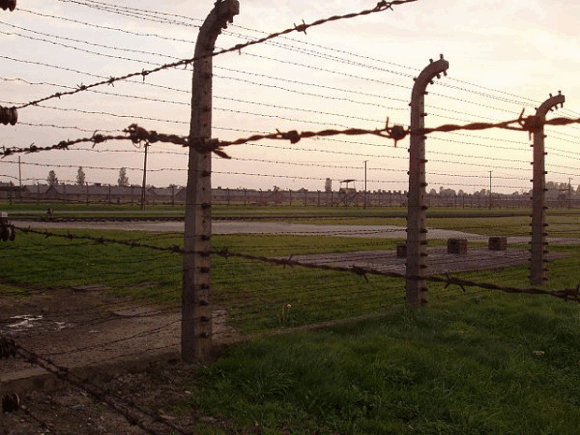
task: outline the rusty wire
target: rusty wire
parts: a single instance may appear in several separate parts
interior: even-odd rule
[[[71,146],[83,143],[93,143],[93,146],[106,140],[126,140],[131,138],[124,136],[110,136],[112,135],[104,136],[96,133],[91,138],[78,138],[80,139],[62,141],[54,145],[43,147],[37,146],[33,143],[26,148],[4,147],[0,154],[3,158],[15,154],[23,153],[28,154],[44,151],[63,150],[67,150]]]
[[[184,250],[178,246],[169,247],[163,247],[145,244],[133,241],[126,241],[101,237],[95,237],[84,235],[77,235],[68,233],[66,234],[58,234],[47,231],[40,231],[29,228],[15,227],[15,229],[23,233],[27,234],[29,233],[43,236],[47,238],[53,237],[60,238],[64,238],[70,240],[83,240],[92,241],[98,244],[109,244],[107,243],[122,245],[132,248],[145,248],[160,251],[184,254]]]
[[[491,129],[500,129],[516,131],[525,131],[531,134],[547,125],[562,126],[580,123],[580,118],[575,119],[562,117],[555,118],[548,120],[543,119],[535,115],[524,117],[525,108],[520,114],[518,118],[506,121],[494,123],[477,122],[464,125],[445,124],[434,128],[425,128],[409,133],[415,135],[428,134],[436,132],[441,132],[470,131],[477,131]]]
[[[553,296],[567,301],[572,300],[580,303],[580,284],[576,288],[552,291],[536,288],[529,288],[525,289],[506,286],[501,286],[489,283],[481,283],[453,277],[447,274],[443,277],[435,276],[408,276],[404,274],[392,272],[386,272],[371,268],[364,268],[355,266],[347,267],[324,265],[303,262],[292,260],[292,257],[285,259],[273,258],[237,253],[233,253],[226,249],[213,251],[215,254],[225,258],[234,257],[263,262],[283,266],[296,266],[338,272],[348,272],[356,274],[364,278],[368,283],[368,275],[374,275],[414,280],[421,280],[445,284],[446,288],[453,285],[457,285],[465,292],[467,287],[474,287],[489,290],[496,290],[508,293],[512,293]]]
[[[115,412],[124,417],[131,425],[135,425],[151,435],[159,435],[159,433],[153,429],[152,423],[158,423],[168,427],[177,433],[183,435],[192,435],[192,433],[184,430],[156,413],[140,409],[133,403],[124,403],[120,398],[113,398],[108,391],[87,380],[73,374],[68,368],[57,365],[52,361],[22,347],[15,343],[16,354],[32,364],[36,365],[59,378],[89,394],[102,403],[106,405]]]
[[[192,146],[201,152],[212,152],[223,158],[231,158],[223,151],[222,147],[241,144],[266,139],[288,140],[293,144],[299,142],[302,138],[323,137],[339,135],[349,135],[353,136],[370,134],[397,141],[405,137],[407,133],[403,127],[399,126],[388,127],[388,122],[386,127],[382,129],[368,130],[353,128],[342,130],[325,130],[317,132],[309,131],[300,133],[296,131],[280,132],[269,134],[257,135],[232,141],[221,141],[217,139],[205,140],[200,140]],[[90,143],[94,146],[105,141],[118,140],[130,140],[136,144],[143,142],[150,144],[158,142],[171,143],[185,147],[191,146],[187,137],[165,134],[147,130],[135,124],[131,124],[127,129],[122,130],[129,135],[104,135],[95,133],[92,137],[73,140],[63,141],[51,146],[39,147],[33,144],[26,148],[5,148],[0,152],[0,156],[4,157],[19,153],[33,153],[42,151],[61,150],[66,150],[71,146],[81,143]]]
[[[158,34],[138,32],[120,28],[102,25],[73,19],[66,17],[43,13],[36,11],[20,8],[19,7],[19,12],[23,12],[34,15],[73,23],[95,28],[119,32],[130,35],[144,37],[153,37],[175,42],[182,42],[190,44],[195,41],[165,36]]]
[[[299,132],[295,130],[265,134],[258,134],[230,141],[222,141],[218,139],[200,140],[191,145],[200,152],[212,152],[223,158],[231,158],[223,151],[223,147],[245,144],[262,140],[287,140],[294,145],[304,138],[327,137],[341,135],[353,136],[372,135],[393,140],[395,144],[409,135],[425,135],[438,132],[475,131],[494,129],[502,129],[516,131],[524,131],[531,134],[544,126],[564,126],[574,124],[580,124],[580,118],[571,118],[559,117],[548,120],[543,120],[534,115],[524,117],[523,109],[518,118],[496,123],[487,123],[477,122],[463,125],[447,124],[432,128],[425,128],[414,131],[399,125],[389,126],[389,118],[384,128],[371,130],[366,129],[352,128],[341,130],[331,129]],[[60,150],[67,150],[70,146],[82,143],[93,143],[93,146],[106,141],[115,140],[130,140],[134,143],[145,142],[149,144],[158,142],[171,143],[185,147],[190,147],[188,138],[172,134],[165,134],[144,128],[132,123],[127,129],[123,130],[128,136],[94,134],[92,137],[66,141],[62,141],[55,145],[44,147],[39,147],[33,144],[26,148],[4,148],[0,153],[1,158],[18,153],[33,153],[41,151]]]
[[[47,422],[34,413],[26,406],[21,403],[20,402],[19,409],[31,419],[33,420],[41,426],[46,432],[47,433],[54,434],[58,433],[53,429],[54,425],[50,423]]]
[[[170,143],[187,146],[188,142],[186,138],[175,135],[164,134],[153,131],[148,131],[140,127],[136,124],[132,124],[126,129],[122,131],[129,135],[105,135],[101,134],[96,131],[91,137],[62,141],[54,145],[44,147],[40,147],[33,144],[25,148],[4,148],[0,153],[3,158],[13,154],[22,153],[29,154],[44,151],[63,150],[67,150],[72,146],[82,143],[92,143],[93,147],[100,143],[107,141],[118,140],[129,140],[136,144],[143,142],[152,143],[159,142]]]
[[[233,46],[229,48],[216,51],[209,54],[168,63],[152,69],[143,69],[139,72],[134,72],[121,76],[113,77],[87,85],[82,84],[78,85],[76,89],[64,92],[60,92],[29,102],[17,107],[20,109],[36,105],[45,101],[79,93],[103,85],[113,85],[117,82],[140,76],[145,80],[148,75],[153,74],[168,69],[180,67],[186,67],[199,60],[205,59],[232,52],[237,52],[250,46],[257,45],[284,35],[294,32],[305,32],[309,28],[322,25],[329,22],[353,18],[392,9],[393,6],[416,2],[417,0],[396,0],[389,2],[382,0],[372,9],[364,10],[359,12],[342,15],[337,15],[327,18],[318,20],[308,24],[304,23],[300,25],[296,25],[283,31],[274,33],[262,38]]]
[[[368,283],[368,275],[374,275],[400,279],[421,280],[444,284],[446,288],[450,286],[458,286],[465,292],[467,287],[472,287],[509,293],[552,296],[567,301],[575,301],[580,303],[580,285],[574,288],[559,290],[548,290],[537,288],[519,288],[479,282],[453,277],[448,274],[441,276],[409,276],[399,273],[382,271],[372,268],[366,268],[355,266],[348,267],[325,265],[292,260],[292,255],[287,259],[252,255],[232,252],[227,249],[214,249],[210,252],[199,252],[198,254],[206,256],[213,254],[225,258],[234,257],[262,262],[280,266],[299,267],[329,271],[353,273],[364,278]],[[63,238],[71,240],[87,240],[102,244],[110,243],[122,245],[134,248],[143,248],[172,253],[177,253],[182,255],[196,252],[190,252],[179,246],[163,247],[144,244],[138,242],[71,234],[58,234],[47,231],[40,231],[29,228],[22,228],[16,227],[16,229],[25,233],[37,234],[48,238],[53,237]]]

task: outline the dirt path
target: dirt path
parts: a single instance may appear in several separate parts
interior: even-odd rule
[[[53,361],[58,365],[72,369],[91,367],[111,368],[116,371],[120,366],[128,369],[139,366],[144,367],[151,360],[160,360],[178,359],[181,333],[181,310],[176,307],[158,307],[111,299],[106,296],[106,288],[86,286],[81,288],[73,288],[50,291],[35,291],[22,303],[15,303],[13,299],[0,300],[0,334],[11,337],[21,346]],[[49,386],[55,380],[42,369],[20,359],[0,360],[0,381],[4,391],[20,391],[41,385]],[[240,338],[235,330],[226,326],[226,311],[217,307],[213,323],[216,343],[228,344]]]
[[[324,225],[298,224],[281,222],[216,221],[212,223],[212,234],[261,234],[324,235],[342,237],[384,238],[395,239],[406,239],[406,232],[404,227],[389,225]],[[138,231],[167,232],[184,232],[184,222],[136,222],[126,223],[104,222],[49,222],[19,221],[17,226],[44,229],[73,229],[129,230]],[[470,240],[486,240],[486,236],[458,231],[435,229],[429,229],[429,238],[437,238],[441,239],[452,238],[466,238]]]

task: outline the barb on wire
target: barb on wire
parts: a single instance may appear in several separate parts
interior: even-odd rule
[[[92,143],[93,147],[103,142],[115,140],[129,140],[136,144],[140,143],[144,141],[148,143],[163,142],[172,143],[184,146],[187,146],[187,139],[176,135],[160,134],[154,131],[148,131],[136,125],[138,124],[132,124],[126,129],[122,131],[128,135],[105,135],[101,134],[96,131],[91,137],[62,141],[54,145],[44,147],[40,147],[33,144],[25,148],[18,148],[14,147],[8,148],[4,147],[0,154],[3,158],[14,154],[23,153],[34,153],[43,151],[62,150],[67,150],[72,146],[83,143]]]
[[[400,125],[389,126],[389,117],[384,128],[371,130],[355,128],[350,128],[342,130],[330,129],[319,131],[309,131],[299,132],[295,130],[265,134],[259,134],[230,141],[222,141],[218,139],[200,140],[190,144],[189,139],[185,137],[172,134],[165,134],[143,128],[136,124],[131,124],[127,129],[123,130],[129,136],[93,134],[91,138],[82,138],[74,140],[62,141],[55,145],[44,147],[39,147],[33,144],[26,148],[4,148],[0,153],[1,158],[18,153],[31,153],[54,150],[66,150],[71,146],[81,143],[93,143],[93,146],[106,141],[115,140],[130,140],[135,144],[145,142],[149,144],[159,142],[176,144],[185,147],[191,146],[202,152],[212,152],[220,157],[228,159],[232,158],[223,151],[223,147],[234,145],[239,145],[262,140],[287,140],[294,144],[298,143],[301,139],[317,137],[327,137],[341,135],[353,136],[372,135],[392,140],[396,148],[398,142],[408,135],[424,135],[439,132],[452,132],[466,130],[476,131],[496,128],[515,131],[525,131],[531,134],[546,125],[557,126],[564,126],[574,124],[580,124],[580,118],[567,118],[561,117],[548,120],[539,120],[535,115],[524,117],[524,110],[517,119],[495,123],[485,123],[479,122],[463,125],[447,124],[432,128],[424,128],[416,131],[412,131]]]
[[[495,128],[516,131],[525,131],[531,134],[546,125],[562,126],[580,123],[580,118],[573,119],[561,117],[548,120],[541,119],[534,115],[524,117],[525,108],[520,114],[518,118],[502,122],[494,123],[489,123],[479,122],[462,125],[449,124],[443,125],[433,128],[425,128],[410,133],[413,135],[423,135],[438,132],[451,132],[465,130],[469,130],[474,131],[491,129]]]
[[[395,144],[400,140],[404,138],[409,133],[401,126],[388,127],[388,120],[386,127],[381,129],[369,130],[364,129],[352,128],[342,130],[328,129],[320,131],[309,131],[299,132],[295,130],[284,132],[280,132],[279,130],[275,133],[260,135],[254,135],[246,138],[242,138],[232,141],[218,141],[217,146],[226,146],[246,144],[246,143],[256,141],[267,139],[278,140],[287,140],[294,144],[298,143],[302,138],[325,137],[341,135],[353,136],[368,135],[372,135],[395,140]]]
[[[115,244],[127,246],[131,248],[145,248],[160,251],[182,254],[186,252],[179,246],[163,247],[145,244],[133,241],[122,240],[100,237],[96,237],[84,235],[77,235],[69,233],[63,234],[59,234],[48,231],[40,231],[29,228],[23,228],[15,226],[15,229],[26,234],[34,234],[43,236],[47,238],[62,238],[70,240],[83,240],[92,241],[98,244]]]
[[[265,37],[242,44],[238,44],[229,48],[216,51],[206,55],[180,60],[162,65],[148,70],[144,69],[140,71],[127,74],[123,76],[114,77],[87,85],[81,85],[76,89],[69,91],[56,93],[46,97],[31,101],[18,107],[20,109],[38,104],[45,101],[82,92],[92,88],[104,85],[113,85],[116,81],[121,81],[140,76],[145,80],[148,75],[159,72],[163,70],[185,66],[192,64],[196,61],[232,52],[238,52],[245,48],[262,43],[293,32],[303,32],[312,27],[321,25],[330,22],[358,17],[388,10],[392,10],[392,6],[416,2],[417,0],[396,0],[389,2],[383,0],[376,5],[373,9],[364,10],[360,12],[334,16],[327,18],[318,20],[311,23],[292,27],[280,32],[273,33]],[[3,1],[11,1],[9,0],[0,0]]]
[[[267,139],[282,140],[289,140],[293,145],[303,138],[322,137],[341,135],[355,136],[368,134],[395,140],[395,144],[409,133],[401,126],[388,127],[388,121],[384,129],[368,130],[353,128],[342,130],[325,130],[316,132],[312,131],[301,132],[295,131],[282,132],[278,131],[272,134],[256,135],[246,138],[241,138],[234,141],[220,141],[219,139],[201,140],[191,144],[188,138],[176,135],[159,133],[155,131],[150,131],[135,124],[131,124],[127,129],[123,130],[129,136],[119,135],[104,135],[95,133],[92,137],[63,141],[51,146],[39,147],[33,144],[26,148],[5,148],[0,152],[0,156],[4,157],[19,153],[34,153],[42,151],[66,150],[71,146],[83,143],[93,143],[93,146],[106,141],[117,140],[130,140],[136,144],[143,142],[150,144],[158,142],[170,143],[186,147],[192,146],[201,152],[212,152],[220,157],[228,159],[232,158],[223,151],[223,147]]]
[[[423,280],[445,284],[447,288],[452,285],[457,285],[465,291],[465,287],[473,287],[512,293],[553,296],[568,301],[575,301],[580,303],[580,284],[575,288],[560,290],[547,290],[536,288],[529,288],[525,289],[471,281],[449,276],[442,277],[438,276],[421,277],[392,272],[386,272],[371,268],[364,268],[356,266],[346,267],[342,266],[324,265],[293,260],[291,256],[290,259],[276,258],[231,252],[227,249],[217,249],[213,248],[211,253],[225,258],[234,257],[258,261],[281,266],[296,266],[329,271],[354,273],[363,277],[368,281],[368,275],[384,276],[393,278]],[[16,227],[16,229],[25,233],[37,234],[48,238],[52,237],[63,238],[71,240],[89,240],[99,244],[109,243],[122,245],[134,248],[144,248],[171,253],[184,254],[188,252],[183,248],[176,245],[171,247],[163,247],[144,244],[133,241],[127,241],[82,235],[66,234],[58,234],[47,231],[40,231],[29,228],[22,228]],[[13,343],[7,342],[8,356],[12,355]],[[0,341],[0,350],[4,348],[4,341]]]
[[[8,9],[11,11],[12,11],[16,8],[17,2],[17,0],[0,0],[0,7],[4,10]]]
[[[16,108],[14,107],[9,108],[1,106],[0,107],[0,122],[4,125],[14,125],[17,123],[18,119],[18,113]]]
[[[104,136],[95,132],[91,138],[81,138],[79,139],[62,141],[54,145],[43,147],[36,146],[33,142],[29,147],[24,148],[8,147],[10,148],[4,147],[0,154],[3,158],[15,154],[24,153],[29,154],[43,151],[62,150],[68,150],[70,146],[73,146],[82,143],[93,143],[94,145],[109,140],[129,140],[130,138],[126,136],[116,135],[118,136]]]

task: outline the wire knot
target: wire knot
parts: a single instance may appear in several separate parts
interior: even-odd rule
[[[100,143],[105,142],[106,139],[104,135],[100,134],[98,134],[97,135],[96,130],[91,139],[92,139],[93,143],[93,148],[96,144]]]
[[[231,159],[231,157],[223,150],[221,142],[217,139],[212,139],[198,138],[189,146],[193,146],[198,152],[202,153],[213,152],[218,156],[225,159]]]
[[[149,141],[150,137],[150,132],[143,128],[138,126],[137,124],[132,124],[126,129],[122,131],[129,133],[131,141],[137,145],[143,141]]]
[[[301,136],[296,130],[290,131],[283,133],[278,130],[277,129],[278,134],[282,139],[286,139],[290,141],[293,145],[297,143],[301,140]]]
[[[394,140],[394,146],[397,147],[397,145],[398,141],[404,139],[410,131],[406,129],[403,126],[399,125],[394,125],[393,127],[389,127],[389,118],[387,118],[385,129],[388,135],[388,137]]]
[[[306,29],[308,28],[308,24],[307,26],[304,20],[302,20],[302,24],[300,25],[298,25],[294,24],[294,26],[295,30],[299,32],[303,32],[306,36],[307,34]]]
[[[385,10],[389,9],[392,10],[392,4],[384,0],[379,2],[378,2],[374,10],[376,12]]]
[[[55,147],[56,149],[63,150],[67,150],[70,144],[66,141],[60,141]]]
[[[540,117],[536,115],[532,115],[522,119],[521,125],[523,129],[530,132],[531,133],[539,130],[543,127],[544,123],[544,120]]]

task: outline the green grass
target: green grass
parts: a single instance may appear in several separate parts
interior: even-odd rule
[[[388,317],[336,327],[321,332],[292,334],[273,338],[265,338],[232,348],[227,356],[194,374],[187,388],[194,393],[189,403],[222,421],[230,422],[230,427],[223,432],[214,428],[206,433],[249,433],[244,430],[267,434],[499,434],[577,434],[580,421],[580,307],[551,299],[498,294],[483,295],[458,297],[453,303],[408,311],[403,309]]]
[[[213,257],[214,302],[228,311],[228,322],[247,335],[359,316],[375,318],[309,333],[298,333],[259,339],[231,348],[224,358],[194,372],[186,388],[193,393],[189,402],[174,405],[182,411],[192,405],[226,424],[222,427],[200,425],[196,433],[205,434],[244,433],[291,434],[577,434],[580,420],[580,306],[545,296],[525,296],[467,288],[465,293],[458,288],[429,283],[431,306],[409,311],[403,308],[404,280],[370,276],[368,283],[358,275],[299,268],[281,267],[235,258]],[[14,304],[36,289],[46,290],[82,284],[102,284],[111,287],[110,293],[121,298],[178,306],[181,296],[182,263],[179,255],[137,248],[19,233],[14,242],[0,242],[2,269],[1,296],[10,296]],[[397,241],[332,237],[276,236],[245,236],[214,236],[213,246],[256,255],[287,256],[291,254],[393,249]],[[556,245],[549,248],[569,255],[550,263],[548,288],[561,289],[580,284],[579,245]],[[502,269],[458,274],[465,279],[527,288],[527,265]],[[78,231],[74,233],[167,246],[182,245],[182,235],[113,231]]]
[[[237,327],[247,332],[256,332],[275,328],[297,326],[337,318],[342,318],[373,313],[378,309],[375,300],[377,294],[389,295],[396,291],[398,304],[401,300],[401,280],[372,280],[369,285],[360,276],[299,268],[284,268],[254,261],[213,256],[213,278],[216,304],[228,309],[230,321]],[[90,284],[110,287],[109,294],[120,298],[178,306],[181,301],[182,273],[182,256],[175,254],[113,244],[99,244],[92,241],[63,239],[19,232],[15,241],[0,245],[0,260],[3,264],[2,283],[30,291],[56,289]],[[288,257],[295,253],[336,252],[385,249],[394,249],[397,241],[323,237],[287,236],[215,236],[214,243],[215,247],[256,255]],[[77,230],[74,234],[122,240],[134,240],[149,244],[166,247],[182,244],[182,235],[115,231]],[[281,310],[289,304],[293,306],[289,313]]]
[[[326,321],[376,315],[403,304],[405,280],[370,275],[367,280],[355,274],[294,267],[282,267],[245,259],[214,256],[212,262],[215,303],[228,311],[228,322],[243,333],[250,334],[282,328],[297,327]],[[116,244],[100,244],[90,241],[47,238],[39,235],[19,233],[15,241],[0,245],[0,260],[3,264],[2,283],[28,291],[56,289],[90,284],[110,287],[108,295],[128,300],[180,306],[182,286],[182,259],[180,255],[140,248],[131,248]],[[231,251],[270,257],[289,257],[294,254],[384,250],[394,250],[397,240],[302,236],[268,236],[234,235],[213,237],[213,244],[218,249],[226,248]],[[580,271],[576,265],[580,250],[579,246],[556,246],[552,249],[564,252],[569,256],[549,264],[547,289],[573,288],[580,283]],[[457,276],[483,283],[492,283],[520,288],[529,286],[527,265],[498,270],[463,273]],[[182,244],[182,234],[79,230],[74,233],[123,240],[134,240],[149,244],[166,247]],[[456,298],[462,291],[456,287],[445,288],[441,285],[429,284],[430,298],[435,304]],[[1,294],[16,294],[12,289]]]

